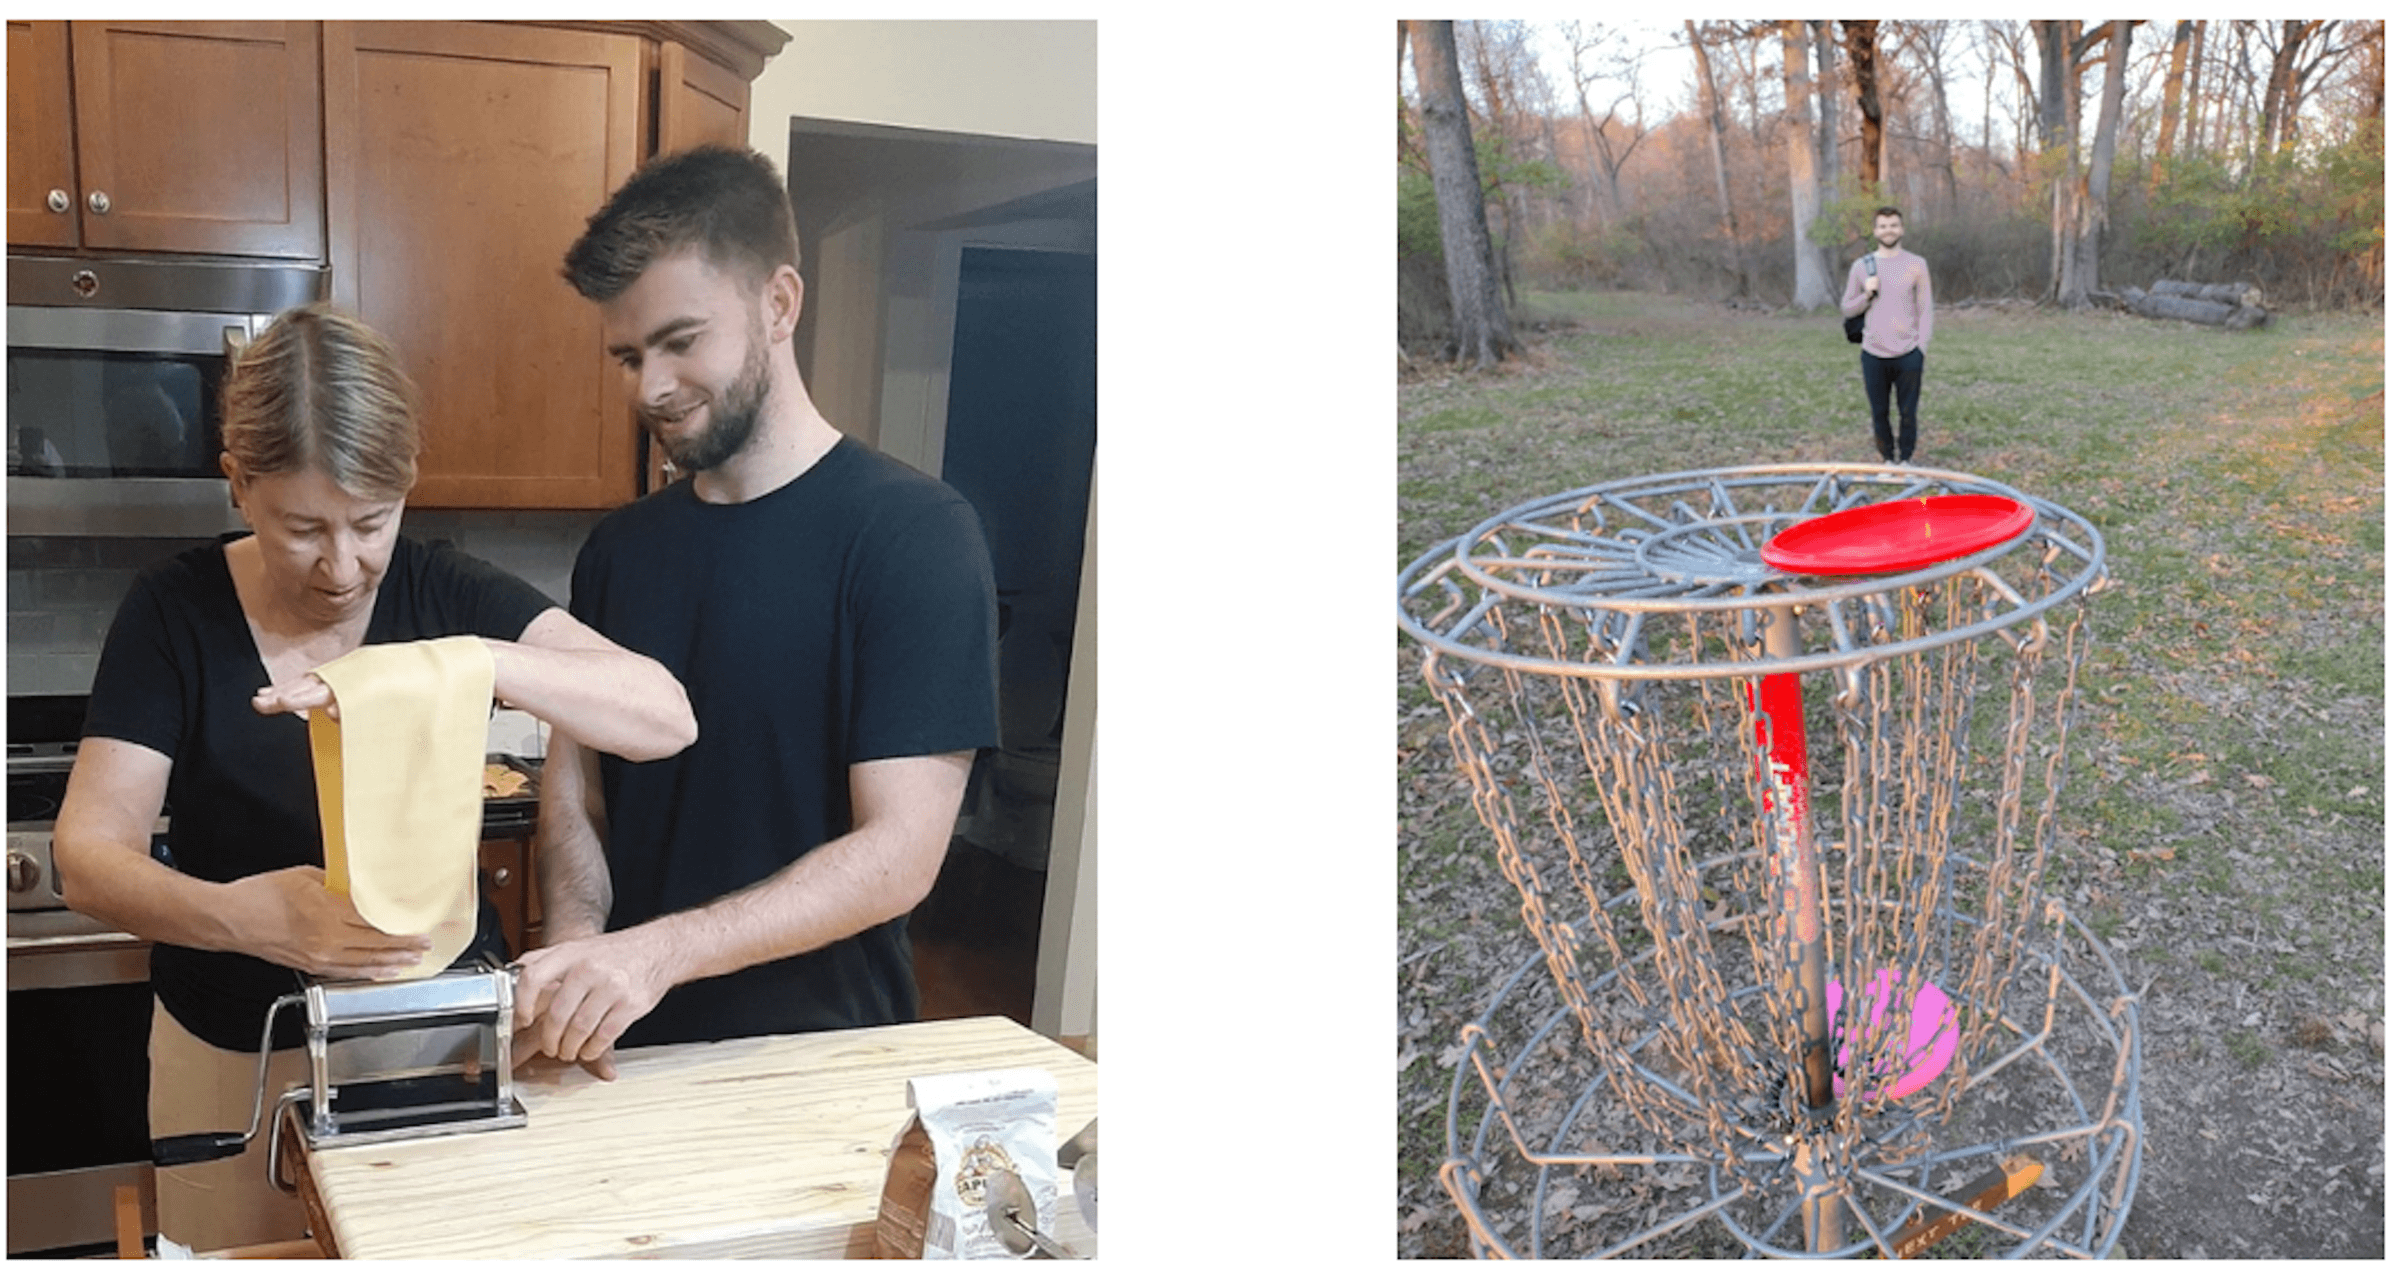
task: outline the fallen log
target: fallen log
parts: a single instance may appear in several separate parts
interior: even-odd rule
[[[2241,283],[2205,284],[2172,280],[2160,280],[2150,289],[2153,294],[2191,298],[2218,302],[2238,307],[2263,307],[2263,295],[2254,285]]]
[[[2121,294],[2121,299],[2131,311],[2148,318],[2179,320],[2201,324],[2223,326],[2232,331],[2267,325],[2272,316],[2261,306],[2248,303],[2229,303],[2162,292],[2155,288],[2146,293],[2137,288],[2127,287]]]

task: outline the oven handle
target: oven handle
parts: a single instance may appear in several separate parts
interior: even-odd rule
[[[62,954],[83,951],[104,951],[145,946],[146,942],[141,937],[122,931],[105,931],[89,933],[53,936],[16,937],[9,940],[8,949],[11,954]]]

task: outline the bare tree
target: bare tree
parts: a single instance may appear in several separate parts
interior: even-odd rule
[[[1839,196],[1835,188],[1842,168],[1839,149],[1841,112],[1840,105],[1843,65],[1832,36],[1833,20],[1809,20],[1816,61],[1817,83],[1817,140],[1819,155],[1820,202],[1830,202]]]
[[[2282,123],[2283,103],[2289,92],[2294,62],[2300,46],[2315,29],[2323,25],[2323,21],[2283,20],[2281,38],[2277,41],[2269,72],[2266,94],[2257,135],[2257,149],[2254,162],[2262,163],[2278,149]]]
[[[2108,223],[2107,204],[2118,129],[2122,113],[2126,68],[2133,21],[2113,19],[2095,32],[2108,40],[2100,112],[2096,124],[2090,170],[2075,187],[2072,202],[2078,224],[2071,257],[2061,275],[2056,297],[2061,306],[2072,308],[2089,307],[2091,293],[2098,289],[2098,255],[2101,236]]]
[[[2192,20],[2190,41],[2190,86],[2188,94],[2187,119],[2185,127],[2184,152],[2187,157],[2196,157],[2199,151],[2200,122],[2202,111],[2201,82],[2207,20]]]
[[[1782,24],[1784,63],[1785,113],[1784,125],[1791,168],[1789,179],[1793,211],[1794,307],[1810,311],[1836,302],[1823,257],[1808,238],[1820,212],[1810,109],[1810,79],[1807,66],[1809,37],[1804,20],[1785,20]]]
[[[1933,94],[1935,121],[1935,136],[1939,151],[1947,208],[1954,213],[1958,202],[1958,185],[1955,159],[1953,118],[1946,91],[1947,74],[1942,62],[1950,28],[1949,22],[1936,20],[1897,23],[1902,46],[1910,49],[1917,55]]]
[[[1516,77],[1503,72],[1500,65],[1509,59],[1507,47],[1494,48],[1509,39],[1516,24],[1500,23],[1497,31],[1488,23],[1473,20],[1467,24],[1468,42],[1488,117],[1482,132],[1490,141],[1497,168],[1492,174],[1477,173],[1488,181],[1486,198],[1497,202],[1500,210],[1500,230],[1496,246],[1496,263],[1507,305],[1512,309],[1517,303],[1515,256],[1522,191],[1504,184],[1507,173],[1516,166],[1517,148],[1511,136],[1512,124],[1528,115],[1517,98]]]
[[[2149,185],[2155,190],[2164,179],[2164,162],[2172,151],[2188,58],[2193,44],[2194,21],[2184,20],[2176,22],[2171,46],[2170,65],[2162,92],[2161,119],[2158,145],[2153,155],[2149,175]]]
[[[1879,23],[1874,20],[1842,20],[1845,47],[1852,70],[1861,123],[1861,190],[1871,192],[1880,183],[1883,163],[1883,126],[1884,118],[1875,41]]]
[[[1726,267],[1737,278],[1738,294],[1746,296],[1751,292],[1748,272],[1740,263],[1738,227],[1729,188],[1723,140],[1722,109],[1711,64],[1699,30],[1690,19],[1685,19],[1686,34],[1695,57],[1697,83],[1702,111],[1706,119],[1712,164],[1727,256]]]
[[[2084,33],[2078,20],[2037,20],[2032,22],[2041,74],[2039,113],[2043,162],[2050,175],[2052,209],[2050,271],[2044,294],[2063,303],[2085,303],[2082,293],[2074,291],[2070,280],[2087,210],[2085,184],[2080,180],[2079,137],[2083,56],[2110,28],[2103,26]]]
[[[1517,346],[1494,274],[1483,194],[1465,102],[1451,21],[1412,21],[1409,25],[1417,81],[1422,100],[1426,148],[1433,175],[1450,294],[1457,359],[1488,367],[1516,351]]]
[[[1585,58],[1590,55],[1595,62],[1604,37],[1597,25],[1587,29],[1581,21],[1562,24],[1581,113],[1591,140],[1592,153],[1604,178],[1609,219],[1622,218],[1624,206],[1619,173],[1652,130],[1645,125],[1639,89],[1641,51],[1619,52],[1611,68],[1624,86],[1605,111],[1595,115],[1590,92],[1604,72],[1596,65],[1587,70]],[[1630,125],[1621,121],[1619,113],[1630,101],[1634,113]],[[1609,124],[1616,124],[1616,137],[1609,136]]]

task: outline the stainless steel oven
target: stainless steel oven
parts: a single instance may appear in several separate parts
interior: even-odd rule
[[[323,298],[328,274],[318,267],[170,259],[136,260],[11,256],[8,263],[7,531],[13,534],[203,537],[238,526],[218,467],[220,384],[234,354],[284,309]]]
[[[80,731],[84,697],[10,697],[8,701],[7,948],[8,991],[7,1255],[84,1255],[114,1249],[114,1201],[118,1188],[132,1186],[143,1204],[145,1235],[155,1233],[155,1193],[147,1123],[148,1039],[151,1011],[147,942],[65,908],[50,859],[51,828]],[[153,839],[155,852],[164,850],[164,819]]]

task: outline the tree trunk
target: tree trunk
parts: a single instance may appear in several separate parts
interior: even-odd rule
[[[1811,20],[1809,24],[1816,61],[1818,174],[1821,203],[1838,197],[1836,188],[1841,170],[1839,141],[1841,62],[1832,35],[1833,20]]]
[[[2255,164],[2262,165],[2275,154],[2286,108],[2285,103],[2292,96],[2291,83],[2295,58],[2301,44],[2313,28],[2313,24],[2299,20],[2284,20],[2269,72],[2268,83],[2255,144]]]
[[[2190,41],[2190,73],[2191,81],[2185,110],[2187,114],[2183,152],[2186,158],[2197,157],[2199,150],[2200,120],[2204,99],[2201,95],[2203,67],[2204,38],[2207,25],[2206,20],[2193,20]]]
[[[1432,168],[1452,310],[1456,359],[1487,367],[1513,353],[1517,347],[1495,277],[1483,197],[1456,54],[1452,24],[1447,21],[1415,21],[1411,23],[1412,48],[1423,109],[1427,154]]]
[[[2191,49],[2193,22],[2189,20],[2177,21],[2172,41],[2169,70],[2164,83],[2159,138],[2150,166],[2149,185],[2154,192],[2164,180],[2164,165],[2174,146],[2178,112],[2183,90],[2187,59]]]
[[[1791,169],[1789,179],[1793,209],[1794,307],[1807,312],[1836,303],[1823,257],[1808,237],[1819,213],[1814,141],[1809,114],[1810,87],[1807,65],[1808,37],[1804,20],[1783,20],[1785,111],[1784,126]]]
[[[1861,190],[1872,195],[1881,180],[1883,139],[1883,108],[1879,85],[1875,38],[1879,23],[1874,20],[1842,20],[1845,47],[1854,75],[1861,120]]]
[[[2091,164],[2077,201],[2080,221],[2073,261],[2057,298],[2064,308],[2089,307],[2091,293],[2099,288],[2098,257],[2102,235],[2108,224],[2108,200],[2118,128],[2121,116],[2132,21],[2112,19],[2107,28],[2108,49],[2105,66],[2101,110],[2097,120]]]
[[[1708,136],[1726,254],[1725,267],[1736,279],[1737,295],[1748,297],[1751,289],[1746,269],[1740,267],[1738,227],[1730,194],[1723,139],[1722,109],[1711,66],[1696,26],[1690,19],[1685,19],[1686,32],[1695,56],[1697,81],[1708,126]]]
[[[2072,270],[2076,229],[2081,216],[2082,185],[2075,180],[2078,170],[2074,104],[2079,78],[2076,68],[2077,21],[2039,20],[2032,22],[2040,67],[2039,120],[2042,162],[2050,177],[2051,209],[2050,268],[2044,294],[2054,300],[2066,295]]]

